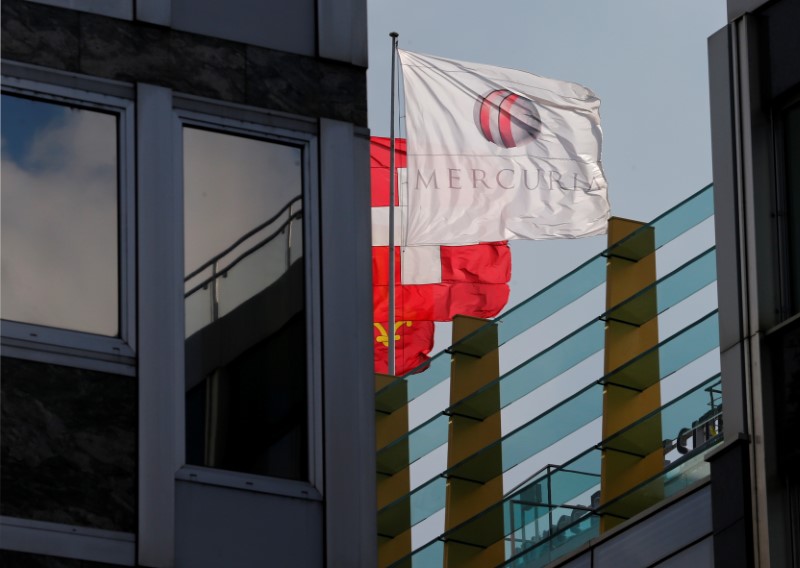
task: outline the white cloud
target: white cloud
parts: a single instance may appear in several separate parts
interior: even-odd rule
[[[6,319],[111,335],[116,335],[118,326],[118,296],[117,145],[115,117],[91,111],[76,110],[67,112],[64,120],[40,132],[28,151],[17,164],[5,151],[2,158],[2,316]],[[14,140],[2,140],[6,149]]]

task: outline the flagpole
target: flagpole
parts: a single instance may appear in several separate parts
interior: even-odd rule
[[[388,249],[389,259],[389,297],[387,330],[388,340],[388,375],[395,375],[395,352],[396,348],[395,337],[395,273],[396,269],[394,249],[395,221],[394,217],[395,201],[395,134],[394,130],[395,120],[395,64],[398,40],[398,32],[393,32],[389,34],[392,39],[391,72],[390,135],[389,197],[389,245]]]

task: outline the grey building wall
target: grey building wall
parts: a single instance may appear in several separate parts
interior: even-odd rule
[[[365,69],[341,62],[169,28],[32,3],[24,0],[9,0],[2,3],[2,56],[6,59],[59,70],[119,81],[148,83],[169,88],[177,92],[316,118],[322,117],[340,120],[365,128],[367,118]]]
[[[786,177],[785,161],[798,159],[784,155],[784,110],[797,103],[800,92],[800,67],[797,62],[800,39],[796,31],[800,16],[800,3],[796,0],[728,0],[729,25],[709,38],[709,56],[719,300],[725,431],[725,446],[712,463],[712,483],[718,498],[714,502],[715,548],[718,566],[800,566],[800,525],[796,525],[800,505],[797,469],[798,442],[796,437],[798,397],[797,348],[798,313],[791,300],[791,270],[797,260],[786,230],[799,222],[787,205],[792,199]]]

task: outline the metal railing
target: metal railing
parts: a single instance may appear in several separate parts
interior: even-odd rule
[[[302,208],[296,209],[297,204],[302,204],[302,196],[297,196],[291,200],[270,218],[246,232],[229,245],[186,275],[183,281],[187,284],[193,279],[205,272],[211,270],[209,275],[184,292],[184,298],[188,299],[200,290],[210,289],[211,315],[211,321],[216,321],[220,316],[220,300],[219,279],[227,277],[230,271],[246,259],[262,249],[280,235],[287,233],[284,272],[288,270],[292,263],[292,228],[293,222],[302,218],[303,212]],[[260,233],[264,232],[277,222],[284,218],[271,232],[223,264],[224,259],[232,254],[242,245]]]

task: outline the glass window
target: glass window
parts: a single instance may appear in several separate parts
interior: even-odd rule
[[[786,110],[783,116],[783,139],[784,154],[783,158],[787,208],[786,227],[788,239],[788,267],[790,304],[792,313],[800,312],[800,103],[795,103]]]
[[[187,417],[187,463],[195,465],[302,480],[308,480],[308,397],[302,202],[303,174],[303,150],[299,147],[187,126],[183,128]]]
[[[31,99],[4,93],[2,99],[2,191],[1,195],[2,319],[114,337],[119,335],[119,234],[118,115],[70,105]]]

